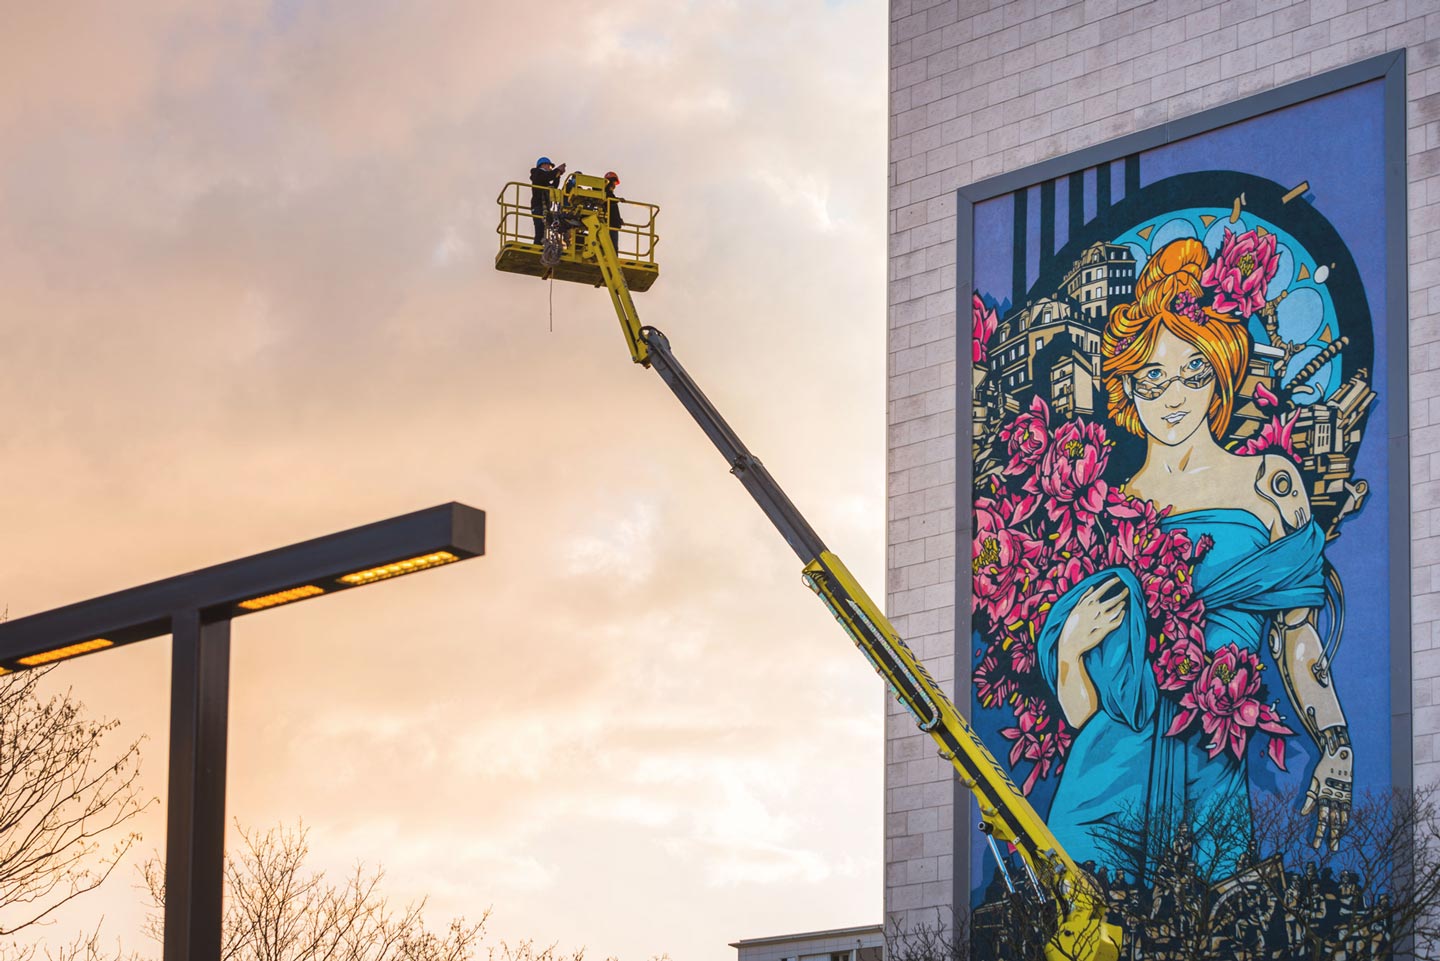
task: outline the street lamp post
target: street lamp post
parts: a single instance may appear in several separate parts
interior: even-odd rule
[[[464,504],[450,503],[244,558],[0,624],[0,674],[23,670],[169,633],[172,637],[171,716],[166,856],[164,961],[212,961],[219,958],[221,935],[230,633],[233,618],[441,566],[484,554],[485,514]]]

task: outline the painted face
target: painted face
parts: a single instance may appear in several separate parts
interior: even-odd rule
[[[1168,328],[1161,327],[1148,362],[1127,379],[1127,392],[1134,402],[1143,427],[1151,438],[1168,446],[1180,445],[1207,422],[1206,414],[1215,389],[1215,371],[1197,348],[1173,334]]]

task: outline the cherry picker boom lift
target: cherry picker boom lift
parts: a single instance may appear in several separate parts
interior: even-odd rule
[[[656,206],[635,204],[646,217],[627,216],[618,251],[612,241],[604,179],[575,173],[559,188],[546,188],[550,201],[544,212],[542,245],[532,243],[534,215],[522,194],[529,184],[509,183],[499,197],[501,244],[495,267],[505,271],[607,287],[634,362],[657,372],[725,458],[730,468],[801,560],[803,581],[820,598],[924,732],[929,733],[979,804],[981,824],[1005,884],[1014,895],[1025,898],[1048,938],[1044,950],[1047,961],[1117,961],[1120,929],[1105,920],[1105,897],[1091,878],[1067,855],[1033,807],[841,561],[826,546],[762,464],[749,451],[675,357],[663,332],[640,323],[630,291],[647,289],[659,275],[654,259]],[[1019,853],[1025,876],[1016,878],[998,844],[1010,844]]]

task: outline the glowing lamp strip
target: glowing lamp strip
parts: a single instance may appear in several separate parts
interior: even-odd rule
[[[458,556],[445,550],[345,575],[339,578],[341,582],[351,586],[358,586],[393,577],[412,573],[459,560]]]
[[[113,646],[113,642],[103,637],[91,640],[18,659],[18,663],[31,667],[60,660]]]
[[[238,606],[247,610],[256,611],[323,594],[324,590],[318,586],[310,585],[302,586],[240,602]]]

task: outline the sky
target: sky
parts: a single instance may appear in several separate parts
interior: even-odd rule
[[[531,937],[597,958],[730,960],[730,940],[880,922],[882,887],[882,685],[800,580],[798,563],[657,376],[632,365],[604,291],[495,272],[496,194],[543,153],[588,172],[619,171],[622,195],[659,204],[661,280],[636,304],[870,593],[884,597],[886,7],[857,0],[640,0],[603,4],[138,0],[8,5],[0,38],[0,311],[4,340],[0,597],[11,618],[455,499],[488,512],[486,557],[236,622],[233,642],[227,816],[245,827],[309,826],[312,865],[338,875],[358,861],[382,867],[392,902],[427,898],[431,926],[491,909],[487,943]],[[164,638],[68,662],[49,679],[144,743],[143,782],[152,797],[138,849],[103,887],[60,913],[41,938],[55,944],[103,915],[106,936],[150,955],[136,864],[163,847],[170,643]]]

